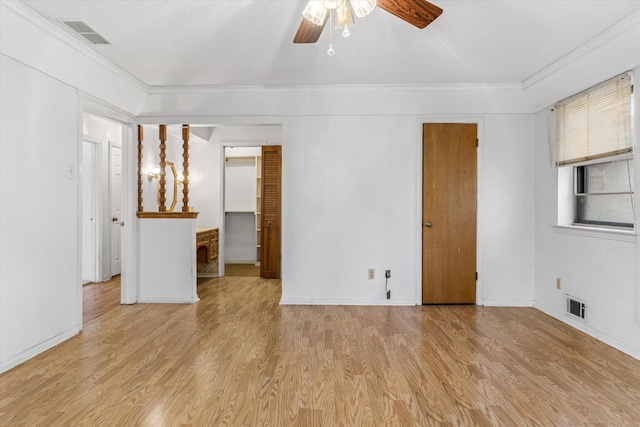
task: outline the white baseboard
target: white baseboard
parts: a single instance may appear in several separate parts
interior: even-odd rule
[[[169,304],[192,304],[198,302],[200,298],[182,298],[160,297],[138,297],[138,303],[146,303]]]
[[[218,273],[198,273],[196,276],[196,277],[201,278],[217,278],[219,277]]]
[[[628,345],[609,335],[598,330],[587,324],[570,318],[566,313],[557,311],[547,306],[537,302],[535,302],[533,307],[554,318],[579,330],[630,356],[636,359],[640,360],[640,349]]]
[[[533,307],[535,303],[531,300],[492,300],[484,299],[481,305],[487,306],[500,307]]]
[[[72,328],[59,334],[20,353],[8,360],[0,364],[0,374],[36,356],[76,335],[80,332],[80,328],[77,325]]]
[[[414,300],[392,299],[344,299],[322,298],[315,299],[311,298],[282,298],[279,305],[346,305],[344,306],[352,305],[357,306],[361,305],[378,306],[415,306],[416,304]]]

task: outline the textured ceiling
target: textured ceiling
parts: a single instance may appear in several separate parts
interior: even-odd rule
[[[438,84],[522,82],[640,9],[640,1],[547,1],[433,0],[445,12],[426,29],[420,30],[380,9],[358,21],[347,39],[342,38],[338,29],[332,32],[335,55],[330,58],[326,53],[329,42],[328,24],[317,44],[294,44],[292,40],[300,21],[305,2],[292,0],[85,0],[81,1],[25,0],[26,4],[58,25],[61,20],[83,20],[113,44],[91,47],[149,86],[212,85],[309,85],[332,84]]]

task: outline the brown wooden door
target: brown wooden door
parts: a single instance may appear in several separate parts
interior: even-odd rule
[[[281,219],[281,146],[262,146],[261,213],[262,218],[261,223],[261,243],[260,276],[264,278],[280,278],[280,270],[281,248],[280,241]]]
[[[423,304],[442,304],[475,303],[476,297],[476,223],[477,130],[477,124],[436,123],[423,124],[423,213],[422,294]]]

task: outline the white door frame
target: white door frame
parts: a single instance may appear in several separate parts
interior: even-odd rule
[[[428,116],[418,118],[418,133],[416,146],[417,182],[417,201],[416,206],[417,210],[416,227],[417,231],[416,248],[417,259],[416,266],[417,280],[415,291],[416,305],[422,305],[422,238],[423,228],[421,224],[423,219],[422,209],[423,205],[422,183],[423,175],[423,123],[454,123],[477,124],[478,147],[477,152],[477,170],[476,185],[477,189],[476,248],[476,267],[478,274],[478,279],[476,283],[476,306],[484,305],[483,298],[483,248],[484,236],[482,232],[484,209],[483,175],[484,169],[483,155],[484,151],[484,118],[476,116]]]
[[[122,264],[120,262],[120,271],[116,273],[114,270],[114,247],[113,240],[114,226],[122,226],[124,222],[122,216],[122,196],[124,183],[121,175],[120,182],[120,215],[115,225],[113,221],[109,222],[110,225],[109,230],[109,252],[110,264],[109,266],[110,272],[109,276],[112,277],[117,274],[121,274],[121,268]],[[108,219],[113,215],[113,198],[112,194],[114,190],[113,187],[113,149],[120,149],[121,157],[123,152],[123,148],[110,141],[109,140],[108,154],[109,158],[108,165],[108,195],[107,199],[109,215]],[[120,260],[122,259],[121,252],[122,248],[122,244],[120,244]],[[122,229],[120,229],[120,238],[122,238]],[[122,175],[122,169],[124,165],[121,162],[121,173]]]
[[[248,148],[257,147],[261,147],[269,144],[265,140],[260,141],[220,141],[220,163],[219,192],[220,198],[219,209],[220,227],[219,225],[218,272],[218,277],[224,277],[225,243],[225,219],[225,165],[225,149],[228,147],[244,147]]]
[[[101,210],[102,206],[101,183],[102,178],[100,173],[101,157],[101,145],[103,141],[93,138],[88,135],[83,135],[83,154],[84,157],[84,142],[95,145],[95,153],[94,168],[95,180],[92,191],[95,197],[93,209],[94,211],[93,233],[95,234],[95,247],[93,251],[94,257],[94,264],[93,281],[99,281],[102,276],[101,265],[102,226],[101,228],[102,219]],[[83,186],[86,177],[84,167],[84,160],[83,160],[81,172],[81,181]],[[84,259],[84,246],[81,252]],[[82,219],[84,220],[84,210]]]
[[[135,237],[137,233],[136,211],[137,207],[137,145],[135,127],[137,120],[134,116],[105,102],[86,94],[79,94],[78,125],[78,161],[80,165],[83,157],[82,147],[83,137],[83,114],[87,113],[119,123],[122,127],[122,160],[123,164],[122,177],[123,184],[122,189],[122,219],[124,223],[122,240],[121,304],[133,304],[137,302],[138,293],[136,284],[138,271],[137,266],[137,245]],[[82,329],[82,292],[81,251],[78,250],[78,288],[77,303],[80,329]],[[82,202],[81,185],[78,185],[79,198],[78,209],[81,216]],[[82,225],[79,220],[78,249],[82,244]]]

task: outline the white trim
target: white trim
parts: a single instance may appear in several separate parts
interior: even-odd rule
[[[280,301],[280,305],[330,305],[353,306],[415,306],[415,302],[411,299],[394,299],[390,300],[384,299],[351,299],[329,298],[282,298]]]
[[[521,82],[507,82],[503,83],[474,83],[444,84],[379,84],[317,85],[185,85],[163,86],[149,86],[148,95],[169,94],[206,94],[228,92],[299,92],[303,91],[316,92],[330,92],[337,91],[344,92],[403,91],[415,92],[420,91],[432,92],[437,91],[519,91],[523,90]]]
[[[504,300],[484,299],[482,306],[483,305],[487,307],[534,307],[534,300]]]
[[[613,25],[558,59],[543,68],[524,80],[521,86],[524,91],[539,83],[578,59],[586,55],[607,42],[614,39],[626,31],[640,23],[640,10],[632,13],[617,23]]]
[[[197,273],[196,276],[196,278],[216,278],[220,277],[219,274],[215,273]]]
[[[0,374],[44,352],[69,339],[76,335],[80,332],[80,328],[77,324],[76,326],[60,333],[44,341],[21,352],[12,358],[6,361],[0,365]]]
[[[535,301],[533,307],[554,318],[600,341],[630,356],[640,360],[640,349],[628,345],[609,335],[599,331],[596,329],[581,321],[575,320],[565,313],[563,312],[559,312],[545,305]]]
[[[7,7],[21,17],[32,23],[58,40],[62,42],[116,75],[132,84],[145,93],[149,94],[149,86],[145,83],[108,59],[97,51],[93,49],[89,43],[71,33],[71,30],[66,30],[61,23],[57,25],[52,21],[44,17],[21,1],[15,1],[7,2],[3,1],[2,5]]]
[[[87,94],[79,92],[79,138],[81,147],[83,134],[83,113],[88,113],[120,123],[122,131],[122,216],[124,224],[122,235],[121,270],[121,304],[133,304],[137,302],[138,294],[138,279],[137,222],[136,212],[137,208],[137,140],[134,140],[136,119],[134,116],[118,108]],[[81,285],[79,299],[79,308],[82,303]],[[78,316],[82,317],[82,308]],[[79,257],[83,255],[79,252]]]
[[[477,150],[476,193],[477,200],[476,213],[476,269],[478,276],[476,283],[476,305],[484,305],[483,294],[483,245],[484,241],[482,229],[483,219],[483,200],[484,194],[482,184],[482,179],[484,168],[484,118],[480,116],[422,116],[417,118],[419,129],[417,139],[416,161],[417,165],[417,216],[416,220],[417,232],[417,245],[416,252],[418,256],[416,263],[416,305],[422,305],[422,180],[422,123],[454,123],[477,124],[477,132],[478,146]]]
[[[83,108],[83,112],[100,116],[122,124],[133,125],[137,123],[137,118],[132,114],[122,109],[85,92],[77,91]]]
[[[225,151],[226,147],[260,147],[268,145],[266,141],[248,141],[244,138],[243,140],[231,141],[220,141],[220,151],[219,158],[220,162],[219,173],[219,193],[220,197],[219,210],[219,215],[220,221],[218,243],[219,247],[218,252],[218,277],[224,277],[225,271],[225,246],[226,232],[225,189],[225,172],[226,162]],[[246,264],[253,264],[257,261],[247,261]]]
[[[635,231],[610,228],[575,225],[554,225],[553,227],[556,233],[595,238],[620,241],[625,242],[637,242],[637,235]]]
[[[84,163],[84,142],[92,144],[96,146],[95,172],[96,180],[93,190],[95,197],[95,216],[94,220],[95,236],[95,267],[93,275],[96,282],[100,281],[102,277],[101,251],[102,243],[102,209],[102,178],[100,174],[100,167],[102,158],[101,149],[103,141],[99,139],[91,137],[90,135],[83,134],[81,144],[82,148],[81,154],[83,161],[81,164],[79,178],[80,176],[81,185],[84,186],[85,172],[82,166]],[[80,201],[81,207],[85,205],[81,194]],[[84,257],[84,247],[80,245],[82,257]],[[81,218],[84,222],[84,213],[81,209]],[[85,242],[81,232],[81,243]]]

